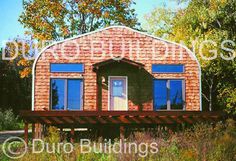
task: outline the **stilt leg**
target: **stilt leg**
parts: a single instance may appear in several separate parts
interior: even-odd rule
[[[70,139],[71,143],[74,143],[75,132],[73,127],[72,129],[71,127],[71,138]]]
[[[35,124],[33,122],[32,127],[32,141],[35,137]]]
[[[120,126],[120,139],[124,139],[124,136],[125,130],[124,126]]]
[[[41,139],[42,137],[42,125],[38,123],[36,123],[35,126],[35,139]]]
[[[60,131],[60,141],[63,141],[63,128],[61,126]]]
[[[24,129],[24,139],[26,144],[28,145],[28,124],[29,123],[25,122]]]

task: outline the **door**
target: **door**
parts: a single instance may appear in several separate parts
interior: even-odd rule
[[[124,111],[128,110],[128,106],[127,89],[127,77],[119,76],[113,76],[109,77],[109,105],[111,111]]]

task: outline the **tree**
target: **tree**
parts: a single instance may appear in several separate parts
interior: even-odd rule
[[[172,22],[174,17],[176,13],[173,10],[159,7],[154,10],[149,14],[145,15],[145,18],[148,23],[144,24],[144,28],[149,32],[155,34],[155,35],[164,38],[168,38],[172,33],[171,29],[172,31],[173,24]]]
[[[55,82],[52,82],[52,107],[56,106],[57,105],[59,100],[58,91],[58,87],[57,87]]]
[[[131,5],[135,3],[131,0],[64,0],[27,0],[23,2],[24,10],[18,20],[28,29],[26,33],[32,38],[26,42],[26,48],[34,48],[31,42],[32,39],[37,40],[39,45],[37,47],[40,49],[43,45],[45,47],[44,40],[58,40],[70,37],[92,31],[96,29],[111,25],[124,25],[132,27],[139,27],[136,16],[134,12],[135,10],[131,8]],[[30,76],[33,61],[28,61],[22,58],[22,54],[21,56],[22,59],[18,59],[18,64],[23,68],[20,72],[22,78]],[[8,44],[9,51],[14,51],[14,45]],[[26,55],[34,56],[31,53],[26,53]],[[22,46],[22,42],[18,41],[19,45]],[[31,45],[28,45],[30,41]],[[13,46],[13,49],[9,48]]]
[[[19,38],[19,37],[10,41],[5,44],[4,51],[3,53],[5,57],[9,59],[10,58],[13,60],[9,61],[16,66],[17,68],[18,66],[18,71],[21,78],[29,77],[31,76],[32,68],[33,61],[37,51],[35,44],[32,39],[26,38]]]
[[[150,21],[156,18],[155,15],[157,12],[166,14],[159,16],[158,25],[162,27],[165,22],[168,30],[166,37],[171,40],[179,42],[182,41],[191,49],[195,51],[196,55],[200,61],[202,70],[202,82],[203,88],[202,93],[204,100],[207,104],[209,110],[221,108],[223,107],[226,111],[236,113],[236,108],[235,104],[236,100],[236,68],[235,64],[236,48],[235,44],[236,40],[236,30],[235,26],[236,20],[236,0],[218,0],[214,1],[206,0],[182,0],[182,2],[188,3],[187,7],[173,12],[164,8],[157,8],[152,12],[147,20],[147,22],[155,32],[149,29],[152,33],[161,35],[162,30],[153,25]],[[214,56],[214,53],[217,57],[211,60],[207,60],[203,59],[203,56],[208,58]],[[207,43],[201,49],[201,43],[207,40],[211,41]],[[230,60],[223,59],[222,57],[234,58]],[[230,40],[230,42],[224,42],[224,40]],[[212,50],[216,51],[215,54]]]
[[[136,16],[134,12],[135,10],[131,8],[131,5],[135,3],[131,0],[52,0],[29,0],[23,2],[24,10],[19,19],[19,20],[24,26],[24,27],[29,29],[28,33],[33,35],[34,38],[40,40],[58,40],[64,38],[70,37],[92,31],[96,29],[111,25],[124,25],[134,27],[138,25]]]
[[[1,86],[0,91],[0,109],[13,109],[15,113],[20,111],[19,110],[30,108],[31,100],[31,77],[21,79],[19,75],[20,69],[18,65],[17,65],[15,61],[12,61],[2,60],[2,48],[0,51],[0,82]]]
[[[17,58],[11,61],[5,61],[0,59],[0,81],[3,88],[0,88],[1,98],[0,96],[1,108],[7,108],[11,107],[16,111],[30,107],[31,93],[30,91],[31,87],[31,75],[33,60],[24,59],[26,57],[33,58],[44,45],[43,40],[50,40],[54,41],[70,37],[91,31],[100,28],[111,25],[126,25],[134,28],[139,26],[134,10],[130,6],[135,3],[131,0],[27,0],[23,2],[24,10],[18,20],[28,29],[26,33],[27,37],[25,38],[15,38],[14,40],[7,43],[4,51],[6,55],[12,57],[17,54]],[[1,49],[0,56],[2,56],[2,51]],[[35,47],[39,48],[37,51]],[[16,48],[18,52],[16,54]],[[34,43],[36,39],[36,44]]]

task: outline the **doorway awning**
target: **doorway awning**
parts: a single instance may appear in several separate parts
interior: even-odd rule
[[[93,67],[94,71],[98,70],[99,68],[110,64],[115,62],[120,63],[126,63],[139,68],[140,69],[144,67],[144,64],[138,62],[125,58],[115,57],[117,58],[110,59],[103,61],[93,64]]]

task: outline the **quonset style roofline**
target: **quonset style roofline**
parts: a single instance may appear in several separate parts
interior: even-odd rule
[[[190,56],[196,61],[198,65],[199,75],[199,82],[200,88],[199,88],[200,106],[200,111],[202,111],[202,100],[201,93],[202,89],[201,76],[201,67],[199,62],[194,53],[189,49],[185,46],[181,44],[167,40],[163,39],[159,37],[154,36],[147,33],[138,31],[133,29],[129,27],[123,26],[111,26],[104,28],[100,29],[90,32],[76,36],[59,41],[53,43],[47,46],[43,49],[40,51],[35,60],[33,64],[32,73],[32,111],[34,111],[34,93],[35,85],[34,87],[35,77],[35,70],[36,64],[39,58],[44,51],[50,47],[51,47],[54,45],[71,40],[79,38],[84,36],[91,35],[98,32],[113,28],[121,28],[129,30],[146,36],[162,41],[179,46],[185,49]]]

